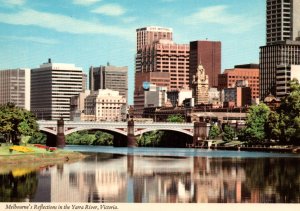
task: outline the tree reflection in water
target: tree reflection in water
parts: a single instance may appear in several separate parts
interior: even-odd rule
[[[0,175],[0,201],[3,202],[20,202],[29,201],[34,195],[36,191],[38,183],[37,174],[36,172],[32,172],[20,175],[14,175],[14,172],[11,172],[7,174]]]

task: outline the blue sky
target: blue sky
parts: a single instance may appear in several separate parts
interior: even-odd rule
[[[195,40],[217,40],[222,42],[222,71],[226,68],[232,68],[235,64],[258,63],[259,59],[259,46],[265,45],[265,0],[251,0],[247,1],[241,0],[0,0],[0,69],[24,67],[34,68],[47,61],[51,57],[53,62],[62,63],[73,63],[83,68],[86,73],[91,65],[95,66],[104,65],[108,62],[113,65],[129,67],[129,104],[133,102],[134,61],[136,45],[135,41],[136,37],[135,29],[146,26],[161,26],[173,28],[173,38],[176,43],[188,43]]]

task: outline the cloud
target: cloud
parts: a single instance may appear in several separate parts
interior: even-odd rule
[[[186,17],[183,19],[184,23],[190,25],[211,24],[215,24],[224,26],[226,31],[233,33],[241,33],[247,31],[251,29],[260,22],[259,18],[247,17],[246,16],[230,14],[228,11],[228,6],[224,5],[216,5],[218,6],[213,6],[199,9],[199,10],[191,15]]]
[[[73,4],[81,5],[86,6],[88,6],[96,3],[102,1],[100,0],[73,0]]]
[[[125,9],[121,6],[117,4],[107,4],[102,6],[101,6],[91,11],[91,12],[99,14],[101,14],[109,16],[120,16],[124,14],[125,13]]]
[[[125,17],[121,20],[125,23],[131,23],[136,21],[137,19],[137,17]]]
[[[9,6],[21,6],[25,4],[26,2],[26,0],[0,0],[0,4],[2,5],[3,4]]]
[[[53,30],[60,32],[70,33],[75,34],[100,34],[113,35],[128,38],[126,39],[131,39],[132,35],[133,29],[124,28],[111,26],[107,26],[101,23],[82,20],[59,14],[49,13],[45,12],[41,12],[34,10],[30,9],[26,9],[16,13],[10,13],[12,14],[4,13],[0,13],[0,22],[8,24],[16,25],[31,26],[36,26]]]
[[[54,39],[42,38],[44,37],[27,36],[22,37],[20,36],[0,36],[0,38],[10,40],[20,40],[32,42],[43,44],[50,45],[54,45],[59,43],[59,41]]]

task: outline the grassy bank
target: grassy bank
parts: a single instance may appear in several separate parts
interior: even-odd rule
[[[16,165],[25,164],[38,163],[49,164],[53,164],[65,162],[70,162],[74,161],[79,160],[85,157],[85,155],[77,152],[67,151],[62,149],[58,149],[54,148],[53,152],[46,148],[40,148],[33,145],[26,145],[28,146],[21,147],[5,146],[1,146],[0,149],[0,164],[18,164]]]

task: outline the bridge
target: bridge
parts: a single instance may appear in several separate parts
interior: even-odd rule
[[[109,132],[116,135],[118,137],[122,136],[126,138],[127,141],[126,146],[131,147],[136,147],[136,138],[144,133],[152,131],[163,130],[180,132],[193,137],[193,142],[194,144],[199,141],[207,139],[210,127],[210,124],[205,122],[183,123],[156,122],[147,123],[135,122],[131,120],[127,122],[101,122],[65,121],[61,119],[56,121],[46,121],[42,120],[38,121],[40,131],[42,131],[55,136],[56,140],[55,146],[60,147],[64,147],[65,143],[65,136],[74,132],[85,130],[101,130]]]

